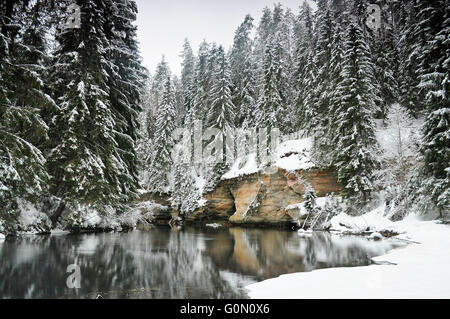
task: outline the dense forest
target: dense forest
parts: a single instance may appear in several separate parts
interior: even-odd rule
[[[171,196],[172,204],[183,214],[188,214],[198,207],[203,194],[214,188],[221,176],[231,168],[228,162],[188,164],[173,153],[186,154],[172,133],[178,128],[193,128],[200,120],[204,128],[216,128],[224,139],[233,128],[252,133],[255,128],[278,129],[285,135],[299,132],[314,139],[314,156],[322,168],[333,168],[344,189],[342,193],[354,210],[362,212],[382,191],[384,199],[394,208],[396,217],[404,217],[411,209],[435,210],[442,214],[448,212],[450,203],[450,100],[449,96],[450,30],[450,4],[448,0],[422,1],[375,0],[371,1],[316,0],[316,11],[307,2],[299,3],[298,13],[279,5],[264,8],[260,22],[248,15],[236,30],[233,45],[229,51],[220,45],[204,41],[195,53],[187,39],[182,47],[182,74],[172,74],[164,57],[152,75],[141,65],[135,27],[137,7],[132,0],[101,0],[75,1],[81,10],[79,27],[64,27],[70,1],[5,1],[0,3],[0,231],[13,232],[19,231],[21,211],[30,205],[41,211],[53,211],[51,222],[55,225],[63,212],[70,223],[76,226],[93,208],[110,221],[127,214],[132,202],[143,191]],[[381,153],[375,133],[380,126],[398,128],[399,151],[395,158],[385,159]],[[419,138],[410,145],[402,145],[401,127],[410,122],[422,122]],[[379,24],[370,25],[366,22],[372,18],[367,9],[372,2],[381,7]],[[258,159],[262,167],[271,164]],[[189,148],[188,157],[195,156]]]
[[[140,111],[140,91],[145,75],[139,56],[134,23],[138,9],[133,1],[77,1],[82,11],[80,25],[72,28],[65,28],[69,2],[53,1],[2,1],[0,19],[0,168],[0,222],[13,231],[20,213],[22,199],[34,204],[43,211],[52,209],[52,205],[58,205],[55,219],[68,206],[73,212],[73,220],[83,211],[83,205],[109,206],[120,212],[137,194],[139,164],[135,149],[139,124],[137,119]]]

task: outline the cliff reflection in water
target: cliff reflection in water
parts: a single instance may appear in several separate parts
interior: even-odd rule
[[[370,257],[383,254],[394,247],[390,242],[371,242],[363,238],[341,237],[318,233],[301,239],[295,232],[235,228],[205,229],[187,228],[181,231],[174,231],[163,227],[144,231],[136,231],[124,234],[119,233],[38,237],[29,237],[18,240],[9,240],[0,244],[0,298],[94,298],[100,295],[105,298],[246,298],[244,286],[251,283],[289,273],[330,267],[367,265]],[[67,266],[76,263],[81,269],[81,289],[68,289],[65,280],[70,274],[66,272]]]

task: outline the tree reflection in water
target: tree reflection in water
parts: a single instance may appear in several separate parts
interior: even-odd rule
[[[94,234],[39,237],[29,237],[0,243],[0,298],[96,298],[99,294],[104,298],[246,298],[245,285],[288,273],[333,267],[369,265],[370,257],[383,254],[396,246],[390,241],[372,242],[362,238],[333,236],[318,232],[308,237],[300,237],[294,232],[271,230],[245,229],[238,228],[202,229],[187,228],[180,231],[160,227],[145,231],[135,231],[127,233]],[[81,269],[81,289],[68,289],[65,280],[70,274],[66,272],[67,266],[76,263]]]

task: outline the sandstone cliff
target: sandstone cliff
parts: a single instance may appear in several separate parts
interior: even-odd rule
[[[296,219],[295,212],[286,210],[287,206],[302,202],[303,190],[305,181],[311,184],[319,197],[338,192],[342,189],[331,172],[314,169],[293,172],[289,172],[277,167],[271,167],[263,173],[257,173],[221,181],[215,190],[204,196],[207,201],[205,205],[186,218],[186,222],[212,220],[224,220],[236,225],[281,226],[290,226]]]

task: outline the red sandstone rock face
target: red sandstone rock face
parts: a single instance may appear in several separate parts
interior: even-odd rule
[[[286,206],[302,202],[303,188],[303,181],[309,182],[317,193],[318,197],[322,197],[332,193],[338,193],[342,188],[332,173],[328,171],[311,170],[289,173],[279,168],[271,167],[263,174],[254,174],[233,179],[221,181],[216,189],[204,197],[208,201],[206,206],[195,212],[189,219],[193,220],[212,219],[226,219],[235,224],[253,224],[288,225],[294,221],[293,213],[285,210]]]

